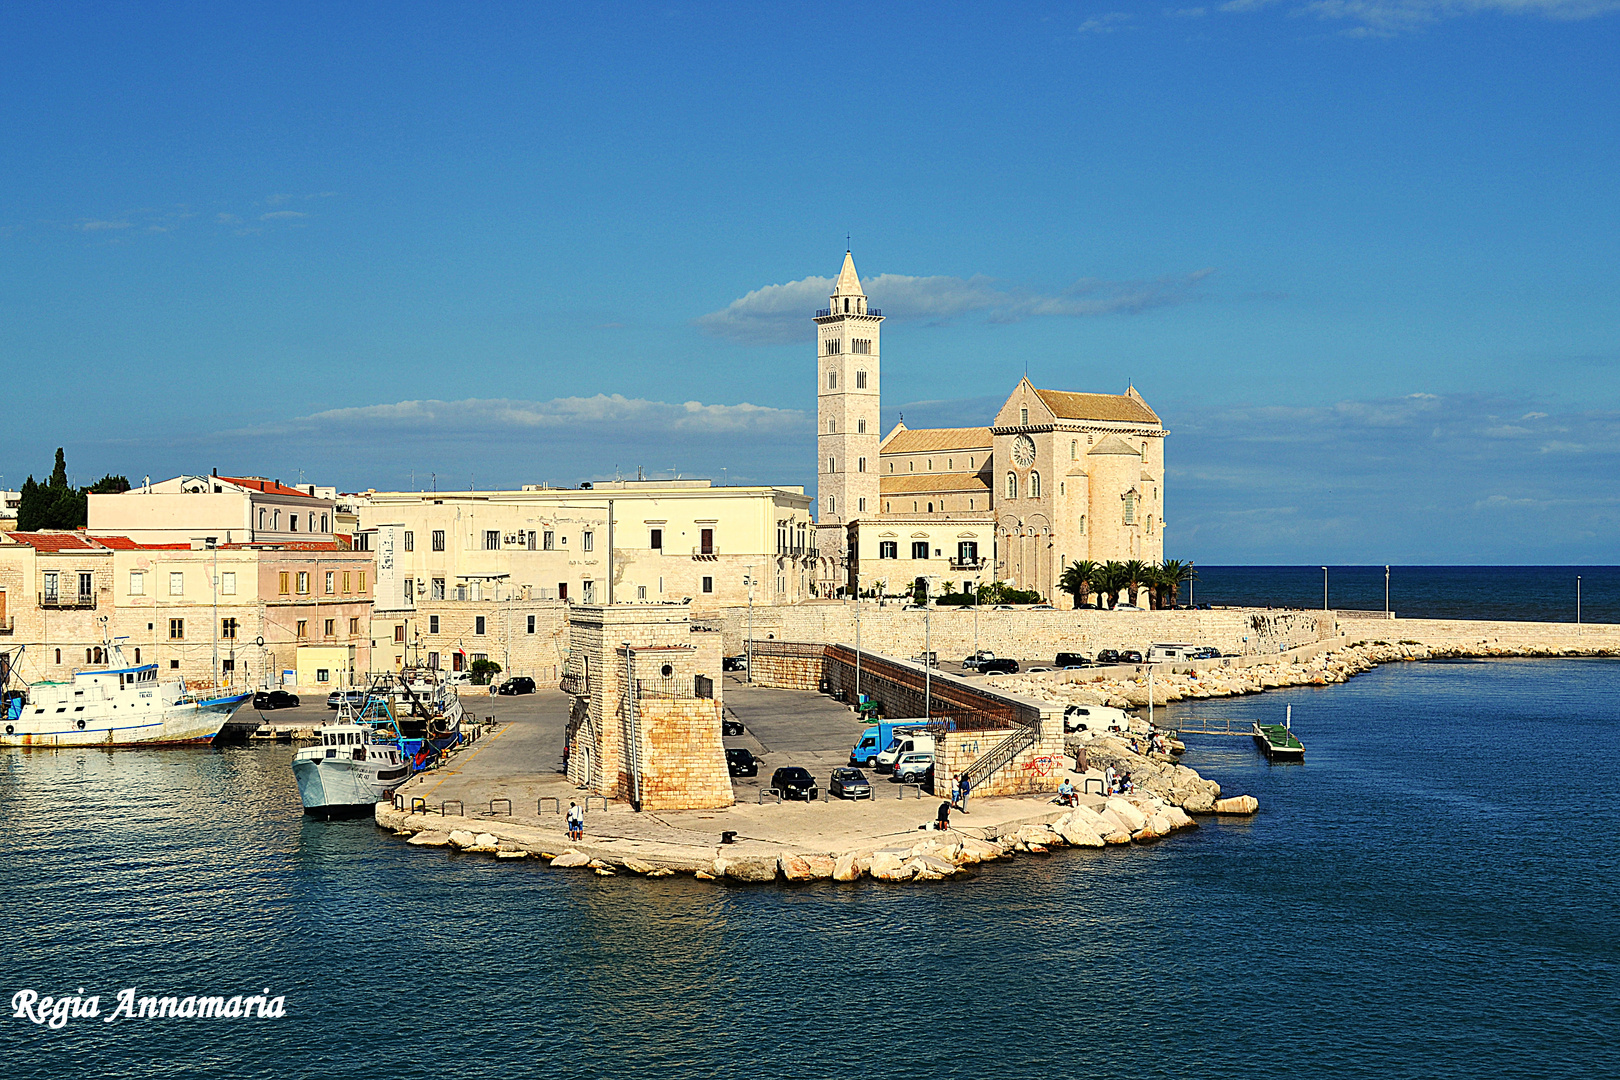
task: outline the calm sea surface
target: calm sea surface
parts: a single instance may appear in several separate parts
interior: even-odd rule
[[[1217,822],[1148,849],[1067,852],[983,868],[975,879],[922,886],[715,887],[687,879],[612,879],[408,848],[366,823],[319,824],[302,819],[285,749],[130,753],[9,753],[0,758],[0,901],[9,934],[0,955],[2,990],[116,992],[287,994],[285,1021],[77,1022],[58,1032],[0,1016],[0,1057],[8,1077],[757,1077],[1527,1077],[1620,1075],[1620,879],[1619,662],[1546,660],[1390,665],[1341,687],[1277,692],[1179,714],[1280,717],[1287,703],[1310,754],[1306,765],[1267,766],[1246,740],[1190,737],[1189,763],[1264,807],[1252,820]]]
[[[1620,566],[1392,566],[1389,573],[1389,605],[1399,616],[1417,618],[1481,619],[1575,622],[1577,611],[1577,580],[1579,576],[1581,619],[1587,622],[1620,622]],[[1195,603],[1311,608],[1323,607],[1323,574],[1321,566],[1198,566],[1191,597]],[[1332,607],[1382,611],[1385,607],[1385,567],[1379,566],[1331,566],[1328,575],[1328,601]],[[1185,587],[1179,599],[1188,600]]]

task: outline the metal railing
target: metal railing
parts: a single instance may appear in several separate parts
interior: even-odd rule
[[[764,788],[759,790],[758,795],[757,803],[762,805],[765,797],[769,796],[775,798],[778,805],[782,803],[782,796],[780,790],[773,788]]]
[[[600,802],[601,806],[601,810],[605,813],[608,808],[608,800],[606,797],[593,795],[586,795],[585,810],[589,812],[593,800]]]
[[[97,609],[97,599],[95,594],[79,594],[75,595],[65,594],[50,595],[42,592],[38,594],[38,606],[43,609],[52,610]]]
[[[690,699],[712,696],[712,681],[710,685],[711,694],[698,694],[695,679],[689,680],[674,677],[666,679],[636,679],[636,698],[672,699]]]
[[[556,797],[540,797],[537,801],[537,813],[545,813],[545,803],[550,801],[553,805],[552,813],[561,814],[562,810],[560,804],[560,799]]]
[[[1039,736],[1038,728],[1025,727],[1016,730],[973,763],[963,774],[969,784],[970,790],[981,787],[992,775],[1010,763],[1017,755],[1035,744]]]
[[[707,546],[697,545],[692,547],[692,556],[695,558],[707,558],[716,557],[721,554],[719,547],[712,544]]]
[[[964,560],[957,558],[952,558],[949,563],[950,569],[954,571],[974,571],[983,569],[989,561],[983,558]]]
[[[490,800],[489,811],[489,816],[495,816],[496,812],[495,808],[497,803],[504,803],[506,808],[506,816],[510,817],[512,813],[512,804],[510,799],[504,798],[495,798]]]
[[[448,816],[447,806],[453,804],[458,807],[457,816],[465,816],[464,806],[461,800],[446,800],[441,802],[440,807],[441,816]]]

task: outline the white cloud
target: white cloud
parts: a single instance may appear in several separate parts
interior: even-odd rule
[[[1077,33],[1112,33],[1125,28],[1131,18],[1130,14],[1122,12],[1111,12],[1089,18],[1077,27]]]
[[[1206,269],[1189,274],[1150,281],[1115,282],[1086,278],[1053,296],[1016,288],[1002,288],[990,277],[919,276],[885,273],[862,281],[871,305],[895,321],[943,321],[980,312],[993,323],[1008,323],[1039,316],[1088,317],[1115,314],[1131,314],[1191,300],[1194,287],[1213,271]],[[699,317],[695,323],[710,333],[747,344],[780,344],[801,340],[811,314],[825,304],[834,284],[832,278],[810,277],[779,285],[769,285],[752,291],[718,311]]]
[[[133,225],[127,221],[88,220],[82,222],[77,226],[80,230],[88,232],[129,229]]]
[[[1539,17],[1560,21],[1575,21],[1598,17],[1620,11],[1620,0],[1228,0],[1219,10],[1232,13],[1248,12],[1283,5],[1293,14],[1308,14],[1324,20],[1341,21],[1356,24],[1347,32],[1361,35],[1386,36],[1411,31],[1444,19],[1489,13],[1493,14]]]
[[[270,212],[260,215],[259,220],[264,221],[292,219],[301,219],[308,216],[306,213],[297,211],[284,210]]]

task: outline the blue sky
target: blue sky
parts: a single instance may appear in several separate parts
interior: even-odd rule
[[[1620,199],[1620,0],[1242,0],[1225,4],[835,5],[0,5],[0,346],[12,415],[0,452],[5,487],[46,472],[59,444],[77,477],[243,471],[354,488],[499,486],[670,470],[736,481],[813,484],[813,312],[850,236],[873,303],[885,309],[885,414],[912,424],[983,423],[1025,370],[1039,386],[1118,392],[1133,381],[1169,424],[1168,553],[1218,562],[1620,562]]]

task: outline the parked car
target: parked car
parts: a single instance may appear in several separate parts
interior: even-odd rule
[[[987,650],[981,650],[964,659],[961,664],[965,669],[972,670],[976,670],[984,661],[995,659],[995,654]]]
[[[342,704],[346,704],[355,709],[362,709],[365,705],[368,695],[365,689],[352,689],[350,690],[336,690],[330,693],[326,702],[327,707],[332,710],[338,710]]]
[[[877,756],[875,767],[879,773],[891,772],[900,760],[912,753],[932,753],[935,748],[934,738],[930,735],[913,730],[896,732],[888,746]]]
[[[734,777],[747,777],[758,776],[758,760],[745,748],[729,748],[725,751],[729,774]]]
[[[1030,610],[1055,610],[1054,605],[1047,603],[1039,603],[1031,606]]]
[[[516,676],[506,680],[497,687],[497,694],[502,695],[511,695],[526,694],[536,692],[536,684],[532,678],[524,676]]]
[[[998,658],[981,662],[978,669],[981,674],[1002,673],[1016,673],[1020,671],[1020,666],[1016,660],[1009,658]]]
[[[1097,653],[1095,661],[1097,665],[1108,665],[1120,663],[1120,654],[1117,650],[1108,649],[1106,650],[1101,650]]]
[[[1136,650],[1125,650],[1120,655],[1119,662],[1125,664],[1139,664],[1143,662],[1143,657],[1142,653]]]
[[[724,657],[722,660],[722,671],[747,671],[747,658],[743,654],[738,656]]]
[[[921,784],[931,788],[934,759],[932,752],[908,753],[896,764],[893,777],[895,782]]]
[[[860,769],[851,767],[842,767],[834,770],[831,776],[829,786],[829,796],[853,800],[873,798],[873,792],[869,781]]]
[[[1086,666],[1088,660],[1083,654],[1076,652],[1058,652],[1053,665],[1059,668],[1078,667]]]
[[[283,708],[297,707],[300,703],[299,698],[292,693],[282,690],[260,690],[253,695],[253,707],[257,710],[265,711]]]
[[[1136,612],[1146,610],[1139,606],[1126,603],[1120,603],[1111,609],[1115,611],[1129,611]]]
[[[730,719],[724,719],[722,722],[722,735],[726,737],[740,736],[744,734],[744,725],[740,720]]]
[[[772,777],[771,786],[780,793],[783,799],[801,798],[807,801],[815,800],[819,792],[817,786],[809,771],[801,767],[788,766],[777,769]]]
[[[1194,660],[1213,659],[1220,658],[1222,655],[1219,649],[1212,647],[1202,647],[1189,654],[1187,658]]]
[[[931,667],[938,667],[938,660],[937,651],[928,651],[919,653],[911,657],[911,661],[920,664]]]
[[[1009,611],[1014,609],[1013,605],[1009,604],[998,604],[993,606],[992,610],[1005,610]]]

